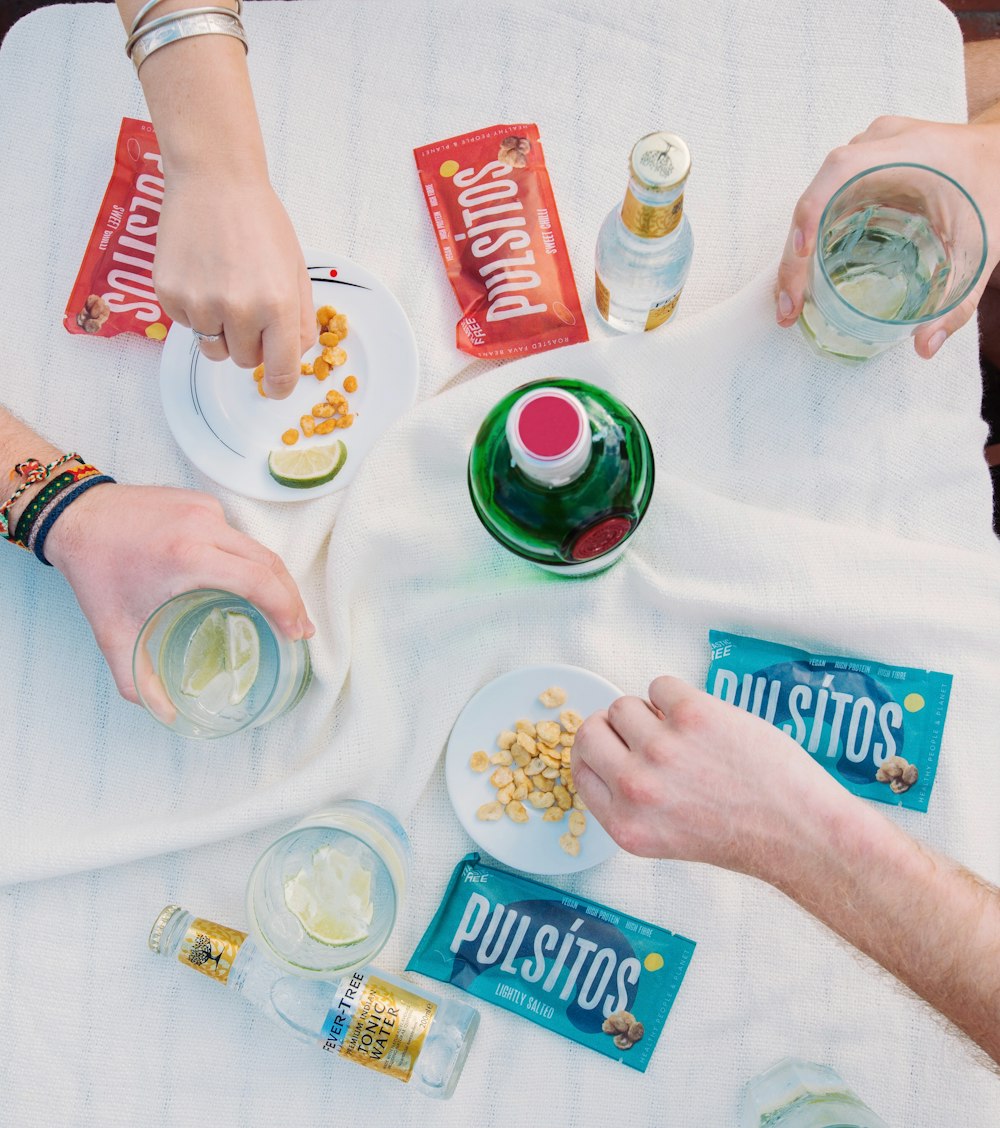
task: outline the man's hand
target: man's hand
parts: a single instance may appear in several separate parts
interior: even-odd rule
[[[889,163],[913,163],[932,166],[958,182],[976,202],[986,223],[989,256],[978,285],[962,303],[942,318],[920,326],[914,334],[915,350],[926,359],[935,354],[947,338],[972,317],[1000,259],[1000,190],[996,175],[1000,154],[1000,121],[983,119],[972,124],[944,124],[902,117],[880,117],[848,144],[832,150],[796,205],[779,270],[776,288],[777,321],[784,328],[795,324],[801,312],[811,257],[815,249],[819,222],[827,202],[847,181],[864,170]]]
[[[788,736],[762,720],[693,688],[673,677],[659,677],[649,687],[650,704],[636,697],[620,697],[605,711],[590,716],[578,732],[573,750],[573,775],[581,797],[605,829],[625,850],[639,855],[706,862],[784,884],[786,867],[794,869],[801,863],[796,846],[809,837],[820,808],[835,811],[854,800]]]
[[[231,591],[254,603],[292,640],[315,633],[296,585],[278,555],[229,526],[219,501],[206,494],[183,489],[105,484],[92,489],[67,508],[53,526],[46,542],[46,556],[67,578],[103,652],[121,695],[131,701],[138,701],[132,670],[133,647],[146,618],[165,601],[190,589],[215,588]],[[150,681],[143,684],[143,693],[152,704],[163,697],[150,671]]]

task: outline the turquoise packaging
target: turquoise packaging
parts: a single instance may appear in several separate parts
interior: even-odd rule
[[[709,632],[711,659],[706,686],[709,693],[768,721],[795,739],[819,764],[857,796],[926,812],[934,781],[952,681],[948,674],[862,659],[810,654],[794,647],[714,630]]]
[[[644,1073],[695,948],[694,942],[629,915],[535,881],[481,863],[478,854],[470,854],[456,866],[441,905],[406,968],[452,985]]]

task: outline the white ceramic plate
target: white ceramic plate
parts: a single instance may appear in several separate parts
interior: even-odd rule
[[[349,334],[342,344],[348,356],[347,363],[333,370],[325,382],[303,375],[290,398],[273,402],[259,396],[250,371],[238,368],[232,361],[214,362],[204,358],[188,328],[174,324],[165,340],[161,364],[161,395],[167,422],[180,448],[196,467],[215,482],[242,495],[262,500],[303,501],[328,494],[348,485],[376,440],[413,402],[417,392],[418,360],[414,336],[401,305],[375,276],[342,256],[306,251],[315,307],[328,304],[348,316]],[[282,447],[281,434],[294,426],[332,387],[342,391],[342,382],[349,373],[358,377],[358,390],[347,397],[356,417],[353,426],[324,436],[300,437],[297,448],[343,440],[349,452],[341,473],[329,482],[312,489],[294,489],[276,483],[267,470],[268,452]],[[318,345],[304,360],[320,354]]]
[[[611,683],[584,669],[567,665],[539,665],[519,668],[487,684],[470,699],[455,722],[446,750],[445,773],[449,795],[460,823],[481,848],[507,866],[533,874],[548,875],[567,874],[587,869],[611,857],[619,848],[588,811],[579,856],[573,857],[562,850],[557,839],[569,830],[565,818],[558,822],[542,822],[543,812],[525,803],[530,815],[526,824],[516,824],[506,816],[494,823],[477,819],[477,808],[495,798],[495,789],[488,780],[494,768],[478,774],[468,764],[472,753],[481,748],[491,755],[498,751],[496,740],[501,730],[512,729],[518,718],[558,720],[560,709],[571,708],[584,717],[597,710],[606,708],[623,693]],[[551,686],[559,686],[567,692],[566,704],[549,710],[539,702],[539,694]]]

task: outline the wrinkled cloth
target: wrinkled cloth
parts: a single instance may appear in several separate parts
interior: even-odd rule
[[[420,401],[386,436],[346,493],[288,507],[248,501],[203,480],[178,451],[162,419],[155,343],[70,337],[59,322],[107,178],[120,116],[145,114],[114,10],[98,5],[45,9],[17,25],[0,51],[0,234],[7,268],[0,275],[0,398],[48,436],[123,480],[204,487],[220,496],[233,523],[283,555],[315,619],[315,684],[297,711],[267,726],[213,743],[184,742],[119,698],[66,583],[22,552],[6,552],[0,674],[7,723],[0,769],[0,975],[6,1005],[0,1124],[320,1124],[372,1114],[402,1123],[598,1125],[617,1121],[680,1128],[735,1124],[743,1081],[788,1053],[832,1064],[894,1126],[1000,1123],[998,1083],[927,1010],[772,889],[707,867],[620,857],[561,884],[696,939],[695,958],[646,1075],[638,1077],[488,1006],[456,1099],[435,1107],[388,1081],[303,1048],[235,998],[146,951],[148,925],[167,901],[241,928],[245,879],[262,848],[301,815],[336,797],[365,797],[394,809],[411,832],[417,865],[406,908],[380,964],[399,971],[435,908],[453,864],[471,845],[447,803],[439,755],[463,703],[489,679],[527,662],[573,662],[639,694],[662,671],[704,684],[710,627],[953,673],[954,687],[930,812],[889,812],[890,818],[994,881],[1000,877],[1000,758],[989,753],[1000,729],[998,567],[973,328],[962,332],[929,364],[903,346],[859,370],[824,363],[773,320],[772,279],[793,203],[827,152],[885,112],[960,121],[965,109],[960,34],[950,14],[932,1],[848,0],[829,9],[803,3],[634,3],[613,11],[593,0],[509,0],[485,7],[438,0],[420,7],[392,2],[248,4],[249,62],[275,183],[305,246],[335,248],[378,273],[403,303],[421,354]],[[465,459],[482,415],[511,387],[553,373],[609,386],[646,422],[658,460],[650,513],[621,564],[593,580],[563,583],[506,554],[484,533],[466,497]],[[455,304],[438,257],[410,153],[415,146],[499,121],[538,121],[592,342],[502,366],[468,363],[454,347]],[[674,323],[652,334],[622,339],[601,326],[589,296],[596,229],[624,192],[629,144],[656,127],[681,133],[695,157],[685,202],[695,230],[695,262]]]

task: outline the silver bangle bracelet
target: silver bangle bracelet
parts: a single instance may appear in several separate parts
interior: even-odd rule
[[[171,17],[162,23],[154,21],[158,26],[148,25],[140,31],[131,46],[129,53],[137,73],[147,58],[162,47],[179,40],[209,34],[222,34],[236,38],[242,43],[244,50],[248,51],[247,39],[240,19],[230,9],[208,8],[186,10]]]
[[[129,32],[129,38],[133,37],[144,19],[149,13],[166,0],[148,0],[138,11],[134,17]],[[235,14],[242,17],[243,4],[243,0],[236,0],[237,5]]]
[[[126,55],[131,59],[134,50],[139,41],[158,29],[171,25],[176,21],[189,16],[204,14],[215,14],[232,17],[241,23],[238,16],[229,8],[213,5],[181,9],[150,21],[130,36],[126,43],[125,48]]]

